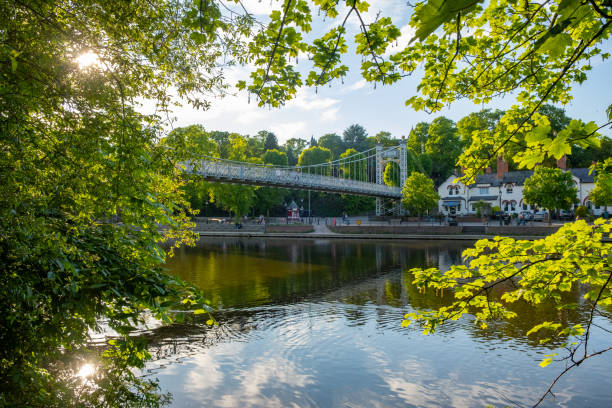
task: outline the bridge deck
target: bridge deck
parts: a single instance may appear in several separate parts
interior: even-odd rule
[[[200,175],[206,180],[217,182],[245,184],[296,189],[302,189],[378,197],[391,198],[397,199],[401,198],[401,189],[397,187],[391,187],[387,185],[315,174],[303,173],[297,170],[282,169],[271,167],[243,165],[220,161],[202,160],[196,163],[186,163],[186,171],[192,173]]]

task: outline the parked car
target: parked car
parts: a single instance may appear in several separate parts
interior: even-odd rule
[[[533,218],[534,221],[543,221],[548,220],[548,212],[546,211],[538,211],[534,213]]]
[[[572,210],[567,211],[565,210],[560,210],[559,213],[559,219],[562,220],[572,220],[576,217],[575,216]]]
[[[519,217],[522,216],[523,220],[528,221],[532,221],[534,218],[534,214],[530,211],[522,211],[519,215]]]

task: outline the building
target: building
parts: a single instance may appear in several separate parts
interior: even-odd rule
[[[476,215],[476,203],[482,201],[501,208],[503,212],[516,213],[526,210],[532,211],[537,210],[524,202],[522,191],[525,180],[533,174],[531,170],[515,171],[508,171],[508,163],[498,157],[496,174],[492,173],[491,169],[487,168],[484,174],[477,176],[475,182],[468,186],[460,182],[455,182],[460,176],[452,175],[438,187],[438,192],[441,198],[439,202],[439,212],[443,214]],[[591,210],[594,215],[600,216],[606,208],[594,206],[589,199],[589,193],[594,187],[594,178],[587,168],[566,169],[566,161],[564,156],[557,163],[558,167],[571,173],[578,192],[579,205],[584,205]]]

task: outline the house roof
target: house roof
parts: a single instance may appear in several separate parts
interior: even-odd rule
[[[595,171],[592,172],[594,173],[589,174],[590,169],[588,168],[573,168],[568,170],[582,182],[591,183],[595,182],[594,181]]]
[[[475,184],[489,184],[492,186],[497,186],[499,185],[499,181],[496,174],[481,174],[476,176],[475,180]]]
[[[492,186],[499,186],[500,184],[511,183],[518,185],[523,185],[526,179],[534,174],[532,170],[522,170],[518,171],[513,171],[507,172],[501,180],[497,179],[497,174],[482,174],[477,176],[475,180],[475,184],[489,184]],[[594,183],[594,174],[589,174],[589,168],[572,168],[568,170],[582,182],[590,183]]]
[[[524,170],[522,171],[511,171],[505,174],[502,180],[503,183],[513,183],[517,185],[523,185],[526,178],[530,177],[533,173],[533,171],[528,170]]]

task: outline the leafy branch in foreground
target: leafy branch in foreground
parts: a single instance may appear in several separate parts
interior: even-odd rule
[[[578,285],[585,285],[588,289],[583,298],[590,304],[590,317],[585,325],[567,326],[562,322],[543,321],[532,327],[525,335],[532,335],[544,330],[549,336],[539,341],[545,343],[563,338],[568,351],[569,368],[580,365],[582,361],[604,352],[609,349],[593,351],[589,349],[589,336],[594,324],[593,317],[597,314],[605,314],[604,308],[612,305],[612,288],[610,284],[612,273],[612,249],[610,244],[602,241],[612,231],[612,221],[598,219],[593,226],[581,221],[565,225],[555,233],[545,238],[533,241],[496,237],[491,240],[481,240],[462,254],[466,264],[452,266],[447,272],[442,273],[436,268],[411,270],[415,277],[414,282],[421,290],[433,290],[440,294],[445,290],[453,291],[454,300],[450,305],[441,307],[437,310],[408,313],[401,324],[405,327],[414,322],[421,326],[424,334],[432,333],[442,324],[448,321],[457,320],[467,313],[473,315],[476,324],[485,330],[490,321],[511,319],[517,316],[511,308],[513,303],[524,302],[534,306],[548,301],[556,306],[560,314],[565,310],[577,307],[578,303],[568,303],[564,296]],[[544,367],[553,360],[550,356],[540,364]],[[579,360],[575,356],[580,347],[584,355]]]

